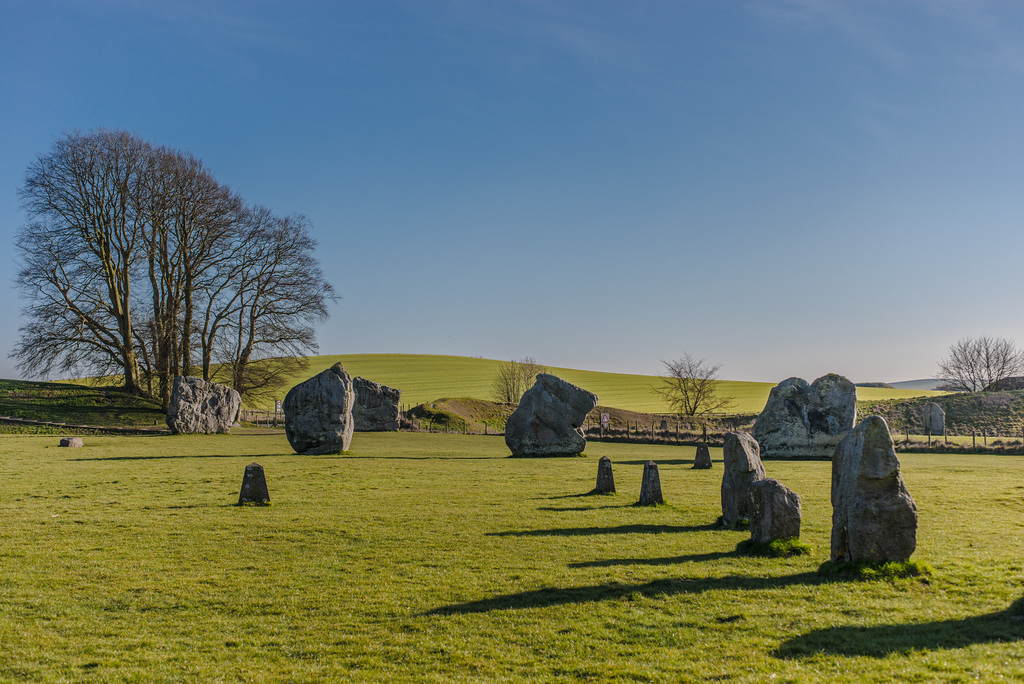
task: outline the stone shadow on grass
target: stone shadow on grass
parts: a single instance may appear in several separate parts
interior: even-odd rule
[[[575,568],[608,567],[630,565],[652,565],[652,566],[677,564],[687,562],[702,562],[718,560],[726,558],[741,557],[740,553],[736,550],[724,552],[714,552],[699,554],[692,554],[673,557],[624,559],[612,559],[589,561],[569,564],[568,567]]]
[[[816,630],[783,642],[772,654],[778,658],[791,659],[826,654],[882,658],[895,654],[907,654],[922,650],[956,649],[982,643],[1012,642],[1024,639],[1024,598],[1020,598],[1005,610],[966,618],[921,623],[866,626],[838,626]]]
[[[423,615],[443,615],[481,613],[499,610],[538,608],[570,604],[620,600],[636,596],[653,597],[687,594],[697,594],[717,590],[740,590],[749,591],[782,588],[795,585],[817,585],[844,580],[824,577],[813,571],[788,576],[772,577],[729,576],[717,578],[676,578],[662,579],[640,584],[628,584],[612,583],[579,587],[559,588],[544,588],[440,607],[428,611]]]
[[[560,528],[536,530],[514,530],[486,533],[486,536],[494,536],[503,537],[508,536],[521,537],[544,536],[585,536],[605,534],[647,534],[676,533],[713,530],[721,528],[713,524],[705,525],[666,525],[635,524],[609,527]]]
[[[67,459],[71,461],[132,461],[139,460],[143,461],[154,460],[179,459],[255,459],[291,455],[295,455],[281,452],[258,454],[183,454],[136,456],[90,457]]]
[[[656,461],[659,467],[664,466],[673,465],[692,466],[695,461],[694,457],[687,459],[668,459],[664,460],[660,459]],[[646,460],[616,461],[616,465],[645,465],[650,459]]]

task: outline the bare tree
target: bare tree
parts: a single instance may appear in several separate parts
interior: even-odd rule
[[[308,222],[302,217],[278,218],[265,209],[249,207],[189,153],[152,146],[127,132],[100,130],[88,134],[72,133],[59,138],[51,151],[30,165],[20,196],[29,219],[15,240],[22,266],[17,282],[28,303],[20,340],[12,353],[24,375],[45,376],[55,371],[122,376],[128,391],[156,394],[167,404],[172,377],[198,371],[200,358],[203,377],[211,380],[218,371],[243,394],[274,387],[316,346],[314,325],[327,317],[327,303],[336,298],[315,257]]]
[[[144,217],[135,210],[132,199],[146,165],[151,146],[129,133],[100,130],[90,134],[70,133],[59,139],[50,152],[30,164],[19,196],[29,219],[15,240],[23,266],[17,277],[18,286],[30,302],[25,311],[28,321],[21,329],[21,338],[12,352],[22,372],[44,376],[55,370],[69,371],[120,372],[129,393],[141,392],[132,309],[132,288],[137,270]]]
[[[492,382],[492,395],[497,403],[517,404],[523,395],[534,383],[538,374],[547,372],[547,367],[537,363],[532,357],[527,356],[519,360],[512,360],[500,363],[497,372]]]
[[[942,389],[972,392],[998,389],[1000,382],[1024,372],[1024,355],[1010,339],[982,336],[975,338],[965,336],[950,346],[948,356],[938,362],[940,379],[944,381]]]
[[[705,358],[697,359],[687,352],[679,359],[662,362],[665,367],[665,375],[660,375],[661,384],[651,389],[666,398],[673,412],[683,416],[693,417],[721,411],[731,406],[732,398],[718,393],[719,385],[718,375],[721,365],[711,365]]]

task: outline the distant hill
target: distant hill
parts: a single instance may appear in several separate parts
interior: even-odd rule
[[[917,390],[936,391],[945,382],[938,379],[920,379],[918,380],[913,380],[888,383],[892,388],[906,390]]]
[[[290,380],[280,397],[291,387],[340,361],[352,376],[359,376],[402,390],[402,404],[414,405],[446,398],[492,399],[491,385],[499,364],[499,360],[454,356],[403,354],[352,354],[311,357],[306,371]],[[550,367],[549,371],[600,396],[600,405],[644,413],[668,413],[669,409],[662,398],[651,391],[661,381],[658,376],[612,373],[555,367]],[[755,414],[762,410],[774,383],[722,380],[720,391],[735,398],[729,413]],[[858,387],[858,400],[900,399],[931,394],[927,391],[905,388]],[[273,403],[267,405],[253,408],[272,408]]]

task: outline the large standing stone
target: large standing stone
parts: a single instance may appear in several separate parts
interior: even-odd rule
[[[240,506],[249,503],[260,505],[265,505],[271,503],[263,466],[257,463],[252,463],[245,468],[238,504]]]
[[[943,435],[945,428],[945,412],[940,405],[933,402],[927,402],[922,409],[922,421],[925,434],[936,435]]]
[[[836,374],[828,374],[809,384],[801,378],[789,378],[772,389],[765,407],[754,423],[752,435],[759,442],[763,458],[812,458],[829,459],[845,433],[852,429],[856,419],[856,386],[844,377]]]
[[[702,442],[697,445],[695,460],[692,469],[708,469],[713,468],[708,445]]]
[[[583,452],[586,444],[582,426],[587,415],[597,404],[598,396],[550,374],[542,373],[537,376],[534,386],[523,395],[518,406],[506,422],[505,441],[514,457],[553,456],[574,456]]]
[[[657,464],[652,460],[644,465],[639,502],[640,505],[648,505],[663,504],[664,502],[661,489],[659,473]]]
[[[62,447],[66,447],[79,448],[84,446],[84,441],[79,437],[65,437],[60,439],[59,446]]]
[[[780,539],[798,538],[800,534],[801,516],[801,501],[798,495],[775,479],[764,479],[750,484],[750,521],[751,541],[764,543]]]
[[[355,401],[352,411],[355,431],[397,431],[399,427],[400,399],[401,390],[389,387],[357,376],[352,382],[355,394]]]
[[[598,466],[598,471],[595,491],[604,494],[616,492],[611,460],[608,456],[603,456],[599,459]]]
[[[237,391],[227,386],[194,377],[178,376],[174,380],[166,418],[167,424],[174,433],[193,434],[228,433],[238,414],[241,403],[240,395]]]
[[[355,397],[352,380],[341,364],[337,363],[330,368],[294,387],[287,394],[283,404],[286,438],[297,453],[310,455],[334,453],[349,450],[354,426],[352,413]]]
[[[733,527],[742,520],[750,518],[750,504],[749,489],[751,484],[765,478],[765,471],[759,455],[759,444],[749,433],[730,432],[725,435],[723,447],[723,477],[721,489],[722,524],[728,527]]]
[[[853,561],[866,560],[880,562],[908,560],[916,548],[917,510],[901,475],[900,466],[886,422],[879,416],[869,416],[845,437],[835,451],[832,463],[832,490],[833,519],[831,543],[831,560],[836,561]]]

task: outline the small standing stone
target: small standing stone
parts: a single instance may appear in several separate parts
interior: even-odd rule
[[[780,539],[798,538],[800,534],[801,514],[801,500],[797,494],[775,479],[764,479],[750,484],[750,521],[751,541],[764,543]]]
[[[604,456],[599,459],[598,466],[598,470],[596,486],[596,492],[604,494],[611,493],[615,493],[615,488],[612,464],[609,457]]]
[[[661,488],[657,464],[652,460],[645,463],[643,474],[640,494],[639,505],[645,505],[664,504]]]
[[[760,458],[760,451],[758,443],[749,433],[730,432],[725,435],[723,447],[724,468],[721,490],[722,524],[728,527],[735,527],[741,520],[750,518],[750,503],[749,488],[751,484],[765,478],[765,470]]]
[[[693,469],[708,469],[713,468],[708,445],[705,443],[700,443],[697,447]]]
[[[243,505],[247,503],[252,503],[261,505],[270,503],[270,499],[263,466],[257,463],[253,463],[245,467],[238,505]]]
[[[65,437],[60,439],[59,446],[62,447],[83,447],[85,442],[79,437]]]
[[[933,402],[929,402],[923,405],[922,414],[922,421],[925,433],[932,435],[944,435],[944,429],[945,413],[941,406]]]

